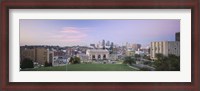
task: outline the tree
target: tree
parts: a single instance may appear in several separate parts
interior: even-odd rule
[[[149,60],[151,60],[149,56],[145,55],[144,54],[143,58]]]
[[[74,60],[74,58],[72,57],[70,57],[69,63],[73,64]]]
[[[122,63],[126,64],[130,64],[130,66],[133,62],[135,64],[136,63],[134,58],[132,57],[128,56],[124,58],[124,62]]]
[[[52,65],[51,61],[49,64],[46,60],[45,63],[45,65],[43,66],[47,67],[52,66]]]
[[[80,60],[81,62],[80,58],[75,56],[76,57],[71,57],[69,61],[71,64],[80,64]]]
[[[141,56],[139,54],[135,54],[135,58],[139,58]]]
[[[142,57],[138,54],[135,54],[135,57],[137,61],[138,59],[138,58]]]
[[[156,56],[157,60],[155,60],[154,65],[156,69],[156,70],[160,71],[164,71],[168,70],[168,68],[167,57],[166,57],[162,54],[156,54]]]
[[[156,54],[156,56],[157,60],[155,60],[154,64],[154,68],[155,66],[156,70],[161,71],[176,71],[180,70],[180,57],[173,55],[169,54],[171,55],[167,55],[169,56],[167,57],[161,54]]]
[[[114,43],[112,42],[111,41],[111,45],[109,49],[110,50],[110,54],[114,53],[113,52],[113,49]]]
[[[173,55],[169,55],[168,58],[169,62],[170,66],[169,64],[169,69],[172,71],[179,71],[180,69],[180,57]]]
[[[151,71],[151,69],[146,67],[143,67],[139,69],[142,71]]]
[[[34,65],[32,60],[27,58],[25,58],[22,62],[20,67],[21,69],[30,68],[34,68]]]
[[[151,61],[144,61],[144,63],[142,64],[147,65],[151,65]]]
[[[80,64],[80,58],[75,56],[74,58],[74,62],[72,63],[76,64]]]

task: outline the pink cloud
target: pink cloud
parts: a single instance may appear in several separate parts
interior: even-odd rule
[[[70,27],[63,27],[65,28],[61,28],[63,29],[61,30],[56,34],[55,34],[51,37],[54,41],[59,40],[59,41],[72,42],[80,42],[80,41],[85,39],[87,36],[87,35],[84,30],[86,30],[86,28],[82,28]]]
[[[88,28],[84,28],[70,27],[66,27],[62,28],[63,29],[59,32],[64,33],[82,33],[88,31]]]
[[[59,41],[66,42],[81,42],[81,40],[79,39],[69,39],[65,40],[67,39],[63,39]]]
[[[80,29],[79,28],[71,27],[65,27],[59,32],[64,33],[80,33]]]

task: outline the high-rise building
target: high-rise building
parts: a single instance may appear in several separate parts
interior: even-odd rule
[[[114,43],[112,42],[111,41],[110,49],[112,50],[114,47]]]
[[[141,48],[141,44],[132,44],[127,42],[126,44],[126,48],[129,49],[134,49],[132,50],[136,51]]]
[[[150,53],[151,60],[152,59],[156,59],[156,54],[158,54],[159,53],[165,55],[163,56],[168,56],[170,54],[177,55],[175,56],[180,56],[180,42],[178,41],[162,41],[158,42],[151,42]]]
[[[37,63],[44,65],[46,61],[48,62],[52,62],[53,58],[52,60],[53,56],[52,58],[53,54],[49,51],[49,49],[41,47],[42,48],[25,48],[22,50],[20,50],[20,57],[22,61],[24,58],[28,58],[35,62],[39,62]]]
[[[132,49],[133,47],[136,51],[137,50],[141,48],[141,44],[132,44]]]
[[[105,40],[102,40],[102,46],[105,46]]]
[[[103,49],[105,49],[105,39],[104,41],[103,39],[102,44]]]
[[[45,62],[49,62],[49,49],[43,48],[36,48],[36,62],[40,63],[38,64],[43,64],[44,66]]]
[[[177,32],[175,35],[175,41],[180,41],[180,32]]]
[[[107,41],[106,44],[106,46],[110,46],[110,41]]]
[[[30,59],[34,61],[36,60],[36,52],[35,48],[20,48],[20,61],[22,61],[26,58]]]

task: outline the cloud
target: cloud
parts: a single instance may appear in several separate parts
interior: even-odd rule
[[[80,31],[81,29],[74,27],[65,27],[59,32],[64,33],[80,33]]]
[[[55,34],[51,37],[54,41],[58,40],[56,41],[71,42],[79,42],[87,38],[87,34],[86,31],[87,33],[87,28],[83,28],[71,27],[66,27],[62,28],[59,32],[58,30],[58,33]]]
[[[66,27],[62,28],[63,29],[59,32],[66,33],[77,33],[88,32],[88,28],[84,28],[70,27]]]

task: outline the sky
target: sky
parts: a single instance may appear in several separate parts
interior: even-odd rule
[[[153,20],[147,19],[139,20],[141,19],[123,20],[125,19],[119,20],[66,20],[36,19],[20,19],[19,24],[20,22],[20,46],[29,45],[50,45],[69,46],[73,46],[77,45],[84,46],[88,46],[91,44],[95,44],[103,40],[112,42],[119,45],[124,45],[128,42],[129,43],[135,43],[142,44],[142,46],[148,46],[151,42],[156,41],[175,41],[175,34],[176,32],[180,32],[180,20],[174,19],[157,19]]]

